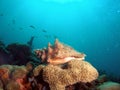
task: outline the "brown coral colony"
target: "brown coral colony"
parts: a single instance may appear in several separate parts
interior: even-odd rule
[[[0,68],[0,90],[95,90],[92,88],[95,88],[96,84],[96,83],[90,86],[92,87],[86,87],[86,83],[90,83],[97,79],[99,74],[98,75],[98,71],[88,62],[84,60],[86,55],[75,50],[71,47],[60,42],[59,42],[57,38],[52,46],[49,42],[47,48],[39,49],[35,50],[35,53],[27,53],[28,56],[26,58],[26,48],[25,51],[25,56],[24,54],[25,59],[29,57],[31,61],[29,61],[23,65],[16,64],[14,65],[10,64],[6,65],[1,65]],[[21,52],[21,48],[25,46],[14,44],[11,46],[9,46],[9,50],[11,51],[17,51],[18,48]],[[30,56],[34,56],[36,58],[31,58]],[[18,47],[16,49],[14,50],[14,47]],[[41,62],[37,62],[36,60],[40,61]],[[18,54],[16,57],[17,57],[20,55]],[[19,58],[15,59],[16,60],[18,59],[19,62]],[[81,87],[82,84],[84,88]],[[37,58],[36,56],[37,54]]]

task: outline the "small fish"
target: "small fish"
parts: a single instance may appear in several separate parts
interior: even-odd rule
[[[44,29],[41,31],[46,33],[47,31]]]
[[[29,27],[33,29],[36,29],[35,26],[31,25]]]

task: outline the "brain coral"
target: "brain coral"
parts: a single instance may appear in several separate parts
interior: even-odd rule
[[[43,76],[44,82],[45,80],[48,84],[49,82],[50,89],[53,90],[65,90],[65,88],[66,86],[74,84],[78,82],[90,82],[96,79],[97,79],[98,75],[98,73],[96,69],[89,63],[85,61],[77,60],[71,60],[71,61],[67,63],[67,65],[65,69],[62,69],[61,67],[53,65],[50,64],[44,67],[43,70]]]

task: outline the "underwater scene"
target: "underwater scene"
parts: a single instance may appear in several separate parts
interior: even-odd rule
[[[0,0],[0,90],[120,90],[120,0]]]

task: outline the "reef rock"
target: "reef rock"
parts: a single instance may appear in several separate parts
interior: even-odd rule
[[[115,82],[106,82],[102,84],[96,89],[99,90],[120,90],[120,84]]]
[[[8,53],[11,57],[12,59],[10,65],[1,65],[0,68],[0,90],[78,90],[78,86],[80,90],[87,90],[90,88],[96,87],[94,86],[94,82],[98,77],[98,72],[91,64],[84,60],[85,56],[86,55],[75,50],[71,47],[60,42],[56,39],[56,40],[53,46],[49,43],[47,48],[36,50],[35,49],[35,54],[31,52],[31,49],[26,45],[17,44],[17,43],[9,45],[5,49],[10,52]],[[41,63],[40,64],[39,59],[41,59]],[[38,58],[36,56],[37,54]]]

